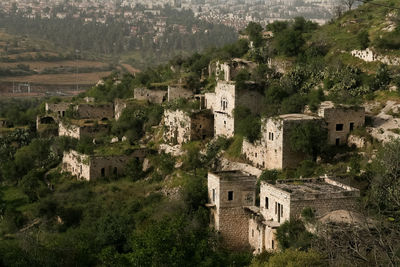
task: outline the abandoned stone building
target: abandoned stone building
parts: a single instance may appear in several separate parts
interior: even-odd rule
[[[164,133],[164,140],[171,144],[182,144],[190,141],[203,140],[208,138],[212,138],[214,134],[214,118],[212,113],[208,110],[200,110],[196,111],[186,112],[182,110],[164,110],[164,124],[165,128]]]
[[[82,154],[76,151],[64,152],[62,163],[62,171],[70,173],[80,179],[89,181],[99,179],[105,177],[110,177],[121,176],[125,174],[125,167],[131,160],[136,158],[141,161],[146,157],[147,153],[147,149],[136,149],[129,155],[112,155],[108,156],[100,155],[90,155]]]
[[[159,90],[152,90],[145,88],[135,88],[134,91],[134,99],[143,101],[147,101],[151,103],[161,104],[167,100],[168,92],[169,91]]]
[[[182,98],[185,99],[189,99],[193,97],[194,95],[194,94],[193,90],[185,88],[182,84],[178,84],[176,85],[172,85],[168,86],[168,90],[167,92],[168,96],[167,98],[168,102],[178,99]]]
[[[61,136],[66,136],[74,138],[79,139],[86,136],[92,138],[100,134],[105,134],[109,133],[110,125],[108,122],[93,120],[81,119],[83,120],[72,120],[67,123],[61,121],[59,122],[58,135]]]
[[[215,93],[211,93],[205,94],[205,104],[206,108],[212,110],[214,117],[214,136],[223,135],[227,137],[232,137],[234,134],[234,116],[233,112],[236,107],[245,107],[250,109],[254,113],[259,113],[262,107],[263,97],[260,93],[255,90],[245,89],[238,90],[234,82],[219,81],[215,89]]]
[[[215,75],[217,80],[230,81],[231,81],[236,78],[236,77],[240,72],[241,70],[245,70],[250,72],[256,68],[257,67],[257,63],[239,58],[235,58],[231,60],[226,62],[219,62],[213,63],[216,65],[210,64],[209,70],[210,74],[209,72],[210,77],[213,73],[215,68]]]
[[[71,105],[71,103],[67,102],[61,102],[59,103],[45,103],[45,108],[46,114],[50,114],[51,113],[56,114],[60,117],[64,117],[66,115],[66,111],[68,110]]]
[[[365,122],[365,109],[364,107],[337,105],[339,106],[335,106],[331,101],[322,102],[318,110],[318,116],[324,119],[328,132],[328,144],[335,145],[342,145],[347,143],[347,139],[350,132],[359,127],[364,126]]]
[[[231,249],[245,249],[249,247],[248,235],[249,233],[249,218],[243,207],[255,205],[256,193],[256,177],[240,171],[221,171],[217,172],[208,172],[208,190],[209,204],[207,205],[211,210],[211,225],[220,235],[225,246]]]
[[[357,199],[360,195],[359,190],[343,184],[327,177],[321,177],[313,179],[278,180],[276,184],[272,184],[262,181],[260,188],[260,207],[244,207],[249,215],[249,242],[255,253],[259,253],[266,250],[277,250],[277,243],[275,238],[276,228],[291,218],[300,218],[302,211],[306,208],[311,208],[317,218],[337,210],[346,210],[350,211],[356,209]]]
[[[264,169],[277,169],[292,168],[296,167],[299,163],[305,159],[306,155],[301,152],[296,152],[291,149],[290,140],[290,135],[291,131],[296,125],[313,121],[317,123],[321,123],[321,119],[319,117],[302,114],[286,114],[275,117],[264,119],[261,124],[261,139],[252,144],[244,139],[242,147],[242,153],[245,157],[248,160],[257,167]]]
[[[260,205],[255,207],[256,189],[256,177],[237,171],[226,171],[222,172],[209,172],[208,177],[208,192],[209,202],[208,206],[211,210],[211,226],[217,230],[227,248],[236,249],[244,249],[250,246],[256,254],[268,250],[274,250],[278,248],[275,236],[276,230],[280,225],[291,218],[299,218],[304,208],[311,208],[317,218],[336,210],[354,210],[359,196],[359,190],[336,181],[326,176],[312,179],[278,180],[276,184],[272,184],[262,181],[260,187]]]

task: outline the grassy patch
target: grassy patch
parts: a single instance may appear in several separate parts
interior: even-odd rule
[[[243,136],[239,135],[235,135],[233,138],[233,141],[226,151],[226,155],[230,158],[233,159],[239,159],[241,155],[243,140]]]

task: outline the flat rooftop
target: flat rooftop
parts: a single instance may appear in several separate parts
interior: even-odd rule
[[[281,115],[278,117],[284,120],[292,121],[303,120],[312,120],[319,119],[319,118],[315,116],[311,116],[306,114],[300,114],[295,113],[297,114],[287,114]]]
[[[243,172],[239,170],[227,170],[225,171],[220,171],[210,172],[210,173],[215,175],[222,179],[231,180],[229,179],[234,179],[236,180],[253,178],[256,179],[256,177],[255,176],[245,172]]]
[[[279,180],[272,186],[276,188],[287,192],[293,195],[316,195],[333,193],[338,194],[346,192],[358,192],[358,189],[342,184],[334,180],[328,178],[324,178],[320,177],[320,178],[301,179],[289,180]]]

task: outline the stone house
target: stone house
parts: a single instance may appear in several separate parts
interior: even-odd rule
[[[275,237],[276,228],[286,221],[292,218],[300,218],[302,211],[306,208],[312,208],[316,217],[321,217],[330,212],[337,210],[355,210],[357,203],[357,199],[360,195],[359,190],[343,184],[327,177],[321,177],[313,179],[278,180],[276,184],[272,184],[262,181],[260,187],[260,207],[246,207],[245,209],[249,215],[249,241],[256,254],[266,250],[277,250],[277,243]]]
[[[214,117],[214,133],[216,136],[221,135],[228,137],[232,137],[234,134],[234,109],[238,107],[245,107],[250,109],[254,113],[260,113],[262,106],[263,96],[258,92],[254,90],[240,89],[242,90],[238,90],[234,82],[219,81],[215,89],[215,93],[209,93],[205,95],[205,107],[212,110]]]
[[[60,117],[64,117],[66,113],[66,112],[71,105],[71,103],[65,102],[61,102],[59,103],[45,103],[45,108],[46,114],[51,114],[49,113],[57,114],[59,118]]]
[[[61,121],[59,122],[58,135],[61,136],[68,136],[73,138],[80,139],[85,136],[92,137],[92,138],[99,134],[105,134],[109,132],[110,127],[109,123],[103,121],[83,120],[72,120],[68,123]]]
[[[209,204],[207,205],[211,210],[211,224],[219,233],[223,243],[230,249],[245,249],[249,247],[248,237],[249,233],[249,229],[248,216],[242,207],[255,205],[256,177],[240,171],[230,171],[208,172],[208,190]]]
[[[135,88],[134,91],[134,99],[143,101],[147,101],[151,103],[161,104],[167,100],[168,93],[167,91],[159,90],[150,90],[146,88]]]
[[[99,179],[105,177],[116,176],[120,176],[125,174],[125,168],[129,161],[136,158],[142,161],[147,155],[147,149],[136,149],[129,155],[112,155],[108,156],[100,155],[92,155],[82,154],[76,151],[72,150],[68,152],[64,152],[62,163],[62,172],[66,172],[70,173],[75,176],[79,179],[89,181]]]
[[[277,228],[291,218],[299,218],[304,208],[311,208],[317,218],[336,210],[354,210],[356,206],[356,201],[360,194],[359,190],[336,181],[326,176],[312,179],[278,180],[276,185],[261,181],[259,198],[260,206],[255,206],[256,188],[256,177],[239,171],[225,171],[208,173],[208,195],[209,201],[207,205],[211,210],[211,224],[219,233],[226,247],[232,249],[243,249],[250,246],[256,254],[268,250],[277,250],[278,246],[275,235]]]
[[[364,126],[365,122],[365,108],[363,107],[350,106],[340,105],[336,106],[330,101],[322,102],[318,110],[318,115],[325,120],[328,133],[328,144],[335,145],[342,145],[347,143],[347,140],[349,133],[358,127]]]
[[[165,128],[164,133],[164,140],[169,143],[174,144],[182,144],[191,141],[202,140],[214,137],[214,119],[213,115],[209,110],[205,110],[186,112],[182,110],[164,110],[164,124]]]
[[[172,101],[176,99],[184,98],[185,99],[189,99],[193,97],[194,95],[194,94],[193,90],[189,89],[187,89],[180,84],[176,85],[172,85],[168,86],[168,92],[167,90],[168,97],[167,95],[168,102]]]
[[[302,114],[286,114],[275,117],[264,119],[261,125],[261,139],[252,144],[244,139],[242,147],[242,153],[248,161],[249,160],[253,165],[263,169],[276,169],[293,168],[306,158],[305,154],[300,152],[296,152],[291,149],[290,140],[290,134],[293,127],[302,123],[306,123],[312,121],[321,121],[319,117]]]

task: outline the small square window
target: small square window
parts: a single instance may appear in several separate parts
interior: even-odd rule
[[[343,124],[336,124],[336,131],[343,131]]]
[[[233,199],[233,191],[228,191],[228,201],[232,201]]]

